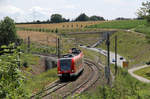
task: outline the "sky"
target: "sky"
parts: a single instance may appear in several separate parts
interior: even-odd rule
[[[51,18],[49,17],[53,14],[57,13],[62,14],[63,17],[71,19],[71,20],[76,18],[76,17],[82,13],[84,13],[89,16],[96,15],[104,17],[104,18],[109,20],[114,19],[118,17],[132,18],[136,18],[137,17],[136,14],[137,9],[140,7],[142,2],[146,1],[148,0],[0,0],[0,19],[1,21],[4,17],[8,16],[12,18],[17,22],[29,22],[35,20],[47,20]]]

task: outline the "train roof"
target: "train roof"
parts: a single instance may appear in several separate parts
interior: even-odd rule
[[[80,54],[81,52],[82,51],[76,48],[72,48],[71,51],[71,53],[63,55],[61,58],[62,59],[67,58],[71,58],[76,56]]]

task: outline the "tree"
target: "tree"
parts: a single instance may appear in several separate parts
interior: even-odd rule
[[[132,20],[129,18],[119,17],[114,20]]]
[[[91,16],[90,19],[92,21],[102,21],[106,20],[102,17],[94,15],[95,16]]]
[[[75,20],[76,21],[88,21],[89,19],[89,17],[84,13],[80,14]]]
[[[3,45],[7,45],[13,42],[16,42],[17,38],[16,29],[15,25],[14,20],[10,19],[12,18],[6,17],[5,16],[4,20],[0,21],[0,46]]]
[[[62,22],[69,22],[71,20],[64,18],[62,18]]]
[[[63,21],[62,15],[58,14],[52,14],[51,17],[51,19],[50,19],[52,23],[59,23]]]
[[[137,14],[139,18],[143,18],[147,19],[148,22],[150,22],[150,1],[145,1],[147,2],[142,2],[142,7],[140,7],[140,10],[139,8]]]

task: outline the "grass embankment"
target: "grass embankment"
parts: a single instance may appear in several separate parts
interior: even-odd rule
[[[130,32],[118,31],[118,32],[110,37],[110,42],[111,42],[110,46],[110,50],[114,52],[115,48],[114,45],[115,39],[115,35],[119,36],[118,37],[117,46],[118,44],[118,54],[120,54],[120,55],[125,57],[129,62],[129,67],[131,67],[137,64],[144,64],[150,60],[150,55],[149,57],[150,51],[149,52],[150,47],[149,44],[147,40],[143,34],[141,34]],[[106,47],[105,43],[103,44],[101,45],[103,46],[97,46],[99,47],[103,47],[101,48],[106,49]]]
[[[23,43],[21,46],[21,50],[25,53],[22,55],[21,54],[22,62],[23,67],[24,65],[23,72],[24,74],[27,80],[26,80],[25,84],[25,88],[31,92],[36,92],[40,91],[44,88],[50,83],[58,79],[57,75],[57,71],[56,68],[55,68],[51,70],[45,71],[45,67],[44,61],[45,63],[44,59],[37,56],[32,55],[31,53],[35,52],[38,53],[45,53],[54,54],[56,53],[56,49],[54,45],[54,42],[49,41],[47,44],[46,40],[43,42],[40,40],[47,37],[47,35],[41,34],[42,35],[35,39],[34,35],[36,34],[32,34],[30,46],[30,53],[26,53],[28,52],[28,47],[27,43]],[[52,39],[56,37],[54,37],[49,34],[49,39],[52,40]],[[34,44],[33,42],[34,39]]]
[[[96,42],[100,39],[101,35],[99,34],[76,34],[68,35],[68,37],[66,33],[66,37],[71,38],[75,38],[73,40],[75,44],[76,42],[79,46],[79,44],[86,45],[90,45],[88,46],[95,44],[95,42]]]
[[[148,24],[144,25],[141,25],[135,28],[134,31],[145,34],[148,41],[149,43],[150,41],[150,25]]]
[[[146,34],[150,34],[150,26],[148,25],[141,25],[137,27],[136,26],[135,31],[138,32]]]
[[[101,85],[96,88],[94,92],[86,93],[86,92],[81,95],[79,99],[88,99],[86,98],[91,99],[148,99],[150,98],[149,91],[150,93],[149,89],[150,91],[150,85],[148,84],[141,83],[141,82],[130,76],[126,70],[121,69],[120,68],[119,73],[116,78],[114,82],[113,81],[113,85],[114,86],[110,87],[106,85],[103,86]]]
[[[136,27],[140,25],[146,24],[146,20],[122,20],[118,21],[110,21],[103,23],[89,26],[88,28],[101,28],[114,29],[131,29]]]
[[[24,67],[22,69],[24,75],[26,79],[25,85],[24,87],[31,92],[36,92],[41,90],[48,84],[56,80],[57,79],[58,79],[57,75],[57,71],[56,68],[46,71],[45,72],[45,67],[42,66],[45,65],[40,63],[40,60],[41,62],[40,57],[25,53],[26,54],[21,55],[21,63]]]
[[[46,87],[46,85],[50,84],[51,83],[57,79],[58,79],[57,74],[56,68],[49,70],[38,75],[33,75],[29,73],[26,75],[27,79],[26,83],[25,84],[25,88],[29,90],[31,90],[29,91],[33,93],[34,92],[42,91],[42,89]]]
[[[150,80],[150,67],[145,67],[147,68],[143,68],[134,72],[136,74]]]

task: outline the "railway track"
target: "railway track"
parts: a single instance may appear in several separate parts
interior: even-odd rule
[[[69,92],[65,93],[64,94],[62,97],[64,99],[69,96],[75,97],[74,96],[75,94],[79,94],[85,91],[90,87],[95,84],[98,79],[99,79],[100,75],[100,69],[96,64],[91,61],[87,59],[85,59],[85,63],[91,70],[92,71],[86,80],[71,90]],[[58,80],[56,81],[50,85],[48,86],[40,92],[37,93],[31,96],[31,99],[35,99],[37,97],[44,98],[50,96],[51,94],[56,92],[56,94],[58,90],[63,88],[69,84],[74,82],[68,81],[70,82],[61,82]],[[52,98],[47,98],[50,99]]]
[[[91,68],[92,72],[89,76],[89,78],[82,83],[70,92],[66,94],[62,97],[64,99],[68,97],[68,96],[72,96],[73,99],[75,94],[79,94],[85,91],[93,85],[94,85],[99,78],[100,76],[99,71],[100,73],[100,69],[96,64],[89,60],[85,59],[86,60],[85,63],[86,64]]]
[[[71,82],[60,82],[60,80],[58,80],[56,81],[49,86],[46,87],[46,88],[39,92],[31,96],[31,99],[33,99],[37,97],[38,97],[42,98],[47,96],[48,95],[49,95],[63,87],[64,87]]]

